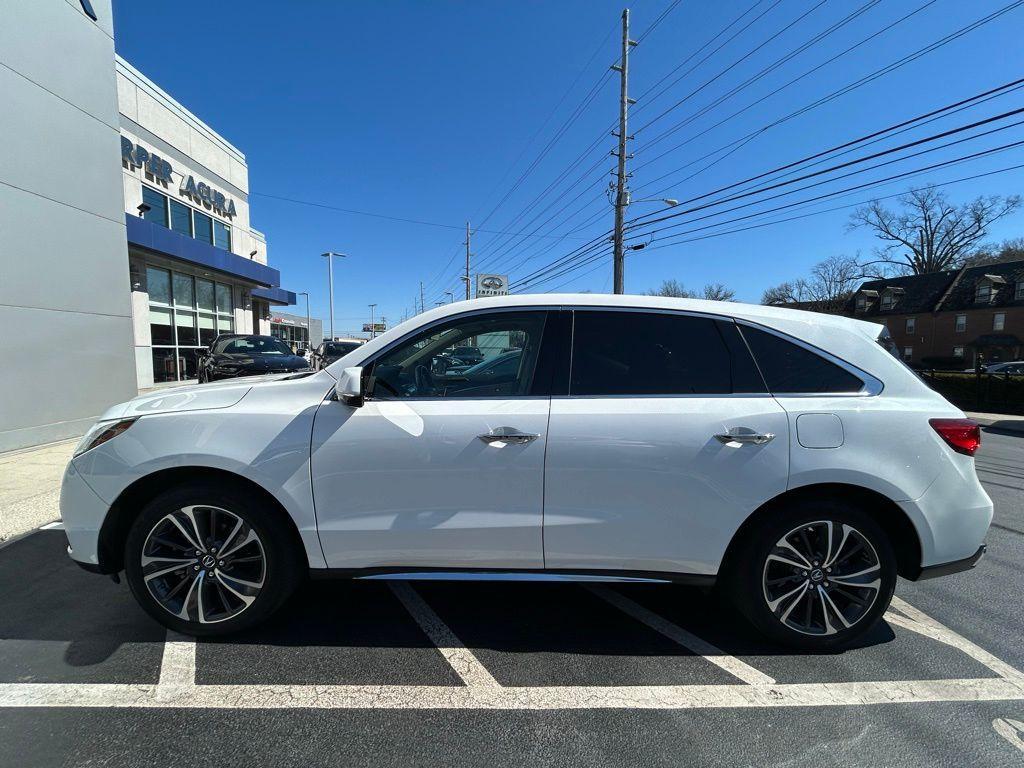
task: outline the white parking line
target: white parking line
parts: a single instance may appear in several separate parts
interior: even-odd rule
[[[746,683],[750,685],[774,685],[776,680],[733,656],[726,654],[722,650],[617,592],[605,586],[586,586],[590,591],[641,622]]]
[[[748,676],[750,685],[502,687],[410,585],[396,582],[391,588],[466,684],[462,686],[339,685],[196,685],[196,642],[170,631],[165,645],[158,684],[64,684],[0,683],[0,707],[50,707],[255,709],[259,708],[520,710],[760,708],[840,706],[935,702],[1024,701],[1024,674],[897,598],[887,619],[957,649],[991,668],[999,676],[986,678],[783,684],[758,681],[748,665],[725,667],[732,674]],[[687,647],[705,652],[718,649],[625,598],[610,601],[669,637],[686,640]],[[1020,739],[1019,722],[1002,719],[992,722],[996,731],[1015,746]],[[700,653],[711,661],[715,653]]]
[[[467,686],[478,688],[499,688],[499,684],[470,650],[461,641],[409,583],[396,581],[388,583],[393,592]]]
[[[1024,724],[1020,721],[1007,718],[996,718],[992,724],[994,730],[1008,742],[1022,752],[1024,752]]]
[[[196,642],[193,638],[168,630],[162,658],[159,680],[160,689],[186,687],[195,685],[196,658]]]
[[[935,620],[897,596],[893,596],[889,611],[884,615],[887,621],[926,636],[957,649],[990,669],[1001,677],[1014,679],[1024,683],[1024,674],[1020,671]]]
[[[219,685],[167,686],[116,684],[0,684],[0,707],[202,708],[207,709],[477,709],[500,710],[757,708],[839,706],[937,702],[1024,701],[1024,685],[1004,678],[977,679],[861,682],[820,684],[640,686],[593,687],[500,687],[305,685]]]

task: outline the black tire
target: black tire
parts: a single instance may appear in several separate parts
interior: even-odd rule
[[[189,484],[165,492],[148,503],[134,521],[125,544],[125,571],[130,590],[145,611],[168,628],[192,636],[224,635],[254,626],[272,615],[289,597],[302,576],[304,559],[277,510],[270,509],[266,500],[246,489],[206,482]],[[200,543],[203,554],[197,557],[191,545],[197,534],[206,536]],[[164,570],[165,561],[173,569],[165,576],[153,575]],[[186,507],[199,525],[190,527]],[[224,561],[214,555],[219,544]],[[175,522],[180,523],[189,534],[188,539]],[[180,607],[185,616],[174,612]]]
[[[897,563],[893,547],[881,527],[860,506],[837,499],[804,499],[773,510],[749,528],[729,561],[723,582],[729,599],[752,625],[768,638],[783,645],[808,650],[830,650],[849,645],[873,627],[889,607],[897,577]],[[827,550],[831,523],[832,551]],[[809,560],[811,568],[802,567]]]

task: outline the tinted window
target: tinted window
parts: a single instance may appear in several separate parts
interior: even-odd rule
[[[186,236],[192,237],[191,220],[191,208],[174,200],[170,200],[171,224],[171,228],[175,231]]]
[[[212,224],[212,218],[197,211],[194,214],[194,238],[213,245]]]
[[[743,326],[742,331],[758,364],[770,391],[774,393],[835,393],[858,392],[863,388],[863,382],[857,377],[825,359],[821,356],[774,335],[748,326]]]
[[[530,391],[545,323],[545,312],[524,312],[492,313],[455,319],[434,327],[391,349],[373,363],[369,390],[372,397],[387,399],[410,397],[451,398],[510,397],[527,395]],[[469,344],[485,361],[470,369],[453,354],[458,349],[465,349]],[[500,363],[515,361],[506,366]]]
[[[142,186],[142,195],[143,203],[149,206],[150,210],[144,212],[142,217],[147,220],[158,224],[164,227],[168,227],[167,210],[167,198],[162,194],[148,187]]]
[[[575,313],[572,355],[570,393],[574,395],[628,395],[729,394],[735,392],[764,392],[764,387],[733,323],[703,318],[660,313],[581,311]]]
[[[231,238],[230,227],[219,221],[214,220],[213,224],[214,238],[214,246],[230,251],[231,245]]]

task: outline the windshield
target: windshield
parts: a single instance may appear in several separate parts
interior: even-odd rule
[[[354,350],[361,345],[357,343],[339,343],[329,343],[325,345],[324,354],[334,356],[343,356]]]
[[[221,354],[239,354],[253,356],[279,356],[292,355],[291,349],[279,339],[267,336],[249,336],[228,338],[217,342],[213,352]]]

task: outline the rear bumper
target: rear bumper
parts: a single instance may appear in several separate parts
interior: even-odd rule
[[[982,544],[974,554],[966,558],[951,562],[933,565],[922,568],[916,580],[924,580],[948,575],[972,569],[986,552],[986,545]]]

